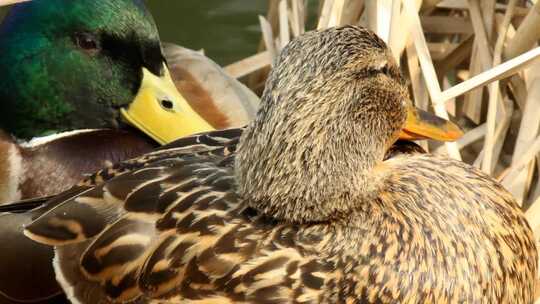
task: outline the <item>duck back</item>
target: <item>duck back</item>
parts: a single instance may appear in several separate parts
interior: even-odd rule
[[[376,196],[358,200],[358,209],[347,217],[328,222],[297,225],[277,221],[252,209],[235,191],[233,173],[234,153],[240,130],[227,130],[189,138],[96,174],[92,179],[106,181],[62,202],[28,227],[27,234],[40,242],[56,246],[55,270],[68,297],[84,303],[197,303],[206,301],[220,303],[532,303],[537,255],[531,231],[517,205],[508,192],[486,175],[463,163],[427,155],[402,153],[383,162],[387,174]]]

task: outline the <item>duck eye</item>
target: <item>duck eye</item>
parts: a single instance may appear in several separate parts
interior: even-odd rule
[[[387,63],[385,64],[380,68],[380,72],[386,75],[390,75],[390,70],[388,65]]]
[[[90,51],[94,51],[99,49],[99,44],[97,38],[92,34],[82,32],[84,33],[76,33],[74,39],[77,46],[84,50]]]

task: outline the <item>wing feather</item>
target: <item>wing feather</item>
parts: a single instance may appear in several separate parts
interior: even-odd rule
[[[183,298],[197,301],[225,299],[231,302],[280,303],[292,297],[303,298],[300,302],[316,303],[325,283],[322,265],[306,252],[307,238],[296,240],[298,231],[261,216],[244,204],[236,194],[233,170],[234,153],[241,129],[208,133],[182,139],[159,150],[98,172],[87,181],[89,189],[60,203],[31,224],[26,231],[30,237],[43,243],[57,246],[58,256],[57,270],[61,273],[63,289],[68,289],[72,298],[86,303],[90,302],[89,293],[96,294],[102,303],[152,303],[153,299],[166,299],[184,304]],[[321,238],[309,238],[315,242]],[[299,248],[294,244],[302,244],[303,248]]]

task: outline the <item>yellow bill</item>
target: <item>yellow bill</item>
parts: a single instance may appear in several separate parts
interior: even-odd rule
[[[164,67],[165,71],[164,75],[160,77],[153,74],[145,68],[143,68],[143,77],[141,86],[134,100],[127,109],[121,109],[121,115],[128,122],[161,144],[166,144],[179,138],[187,136],[196,133],[214,130],[214,128],[196,113],[176,88],[170,76],[168,69]]]
[[[400,134],[399,138],[406,140],[431,139],[442,141],[454,141],[460,138],[463,134],[462,130],[455,124],[449,121],[439,117],[433,114],[419,109],[409,104],[407,111],[407,119],[404,127]]]

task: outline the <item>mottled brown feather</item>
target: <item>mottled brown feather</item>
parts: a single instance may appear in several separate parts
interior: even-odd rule
[[[413,146],[392,151],[391,157],[384,157],[403,124],[406,90],[383,42],[372,33],[359,27],[346,27],[307,34],[295,40],[283,51],[268,82],[263,104],[256,121],[246,128],[213,132],[188,138],[138,158],[118,164],[97,173],[78,186],[90,189],[57,205],[27,227],[26,234],[39,242],[57,246],[56,270],[69,297],[86,303],[532,303],[537,269],[537,252],[531,230],[517,204],[510,194],[488,176],[464,163],[421,153]],[[387,60],[385,74],[377,70]],[[305,67],[303,75],[298,75],[298,67]],[[307,112],[290,111],[304,108]]]
[[[212,157],[172,154],[167,150],[153,154],[159,165],[147,161],[144,167],[160,179],[167,175],[162,168],[165,155],[191,164],[191,170],[184,173],[186,179],[198,175],[199,184],[169,198],[173,203],[154,218],[148,210],[130,220],[128,215],[103,229],[95,241],[85,249],[80,268],[87,278],[98,279],[88,274],[132,263],[138,264],[139,280],[128,279],[133,272],[117,270],[107,275],[103,272],[99,280],[112,294],[118,296],[127,291],[130,297],[139,296],[144,292],[148,297],[166,297],[179,292],[188,299],[227,297],[233,301],[259,303],[286,303],[295,297],[314,297],[313,302],[334,302],[351,295],[360,303],[370,303],[370,298],[409,303],[456,302],[483,303],[487,299],[501,299],[501,303],[511,303],[510,299],[526,297],[532,290],[493,285],[491,280],[502,280],[527,285],[528,274],[536,265],[519,263],[535,252],[528,228],[512,198],[498,185],[481,173],[462,163],[430,156],[397,157],[387,160],[387,170],[392,172],[387,181],[386,190],[372,203],[370,213],[363,216],[353,231],[342,231],[332,225],[311,225],[300,227],[277,223],[244,206],[236,195],[214,189],[211,185],[215,180],[208,177],[216,172],[232,175],[231,166],[218,166],[219,158],[209,161]],[[514,261],[499,262],[499,250],[522,250]],[[436,182],[427,190],[422,185],[442,178],[446,184],[461,185],[460,189],[441,187]],[[482,277],[472,280],[471,273],[492,273],[497,276],[492,279]],[[166,194],[173,184],[162,188],[156,198]],[[113,246],[113,241],[121,244],[123,238],[133,238],[128,244]],[[99,251],[111,246],[115,249],[103,256]],[[474,198],[468,205],[461,205],[463,197]],[[145,186],[131,184],[130,189],[144,190]],[[497,195],[485,200],[486,193],[492,193],[497,188]],[[502,229],[494,235],[489,231],[492,226]],[[493,243],[479,242],[487,234]],[[470,214],[465,223],[460,214]],[[98,262],[92,262],[99,254],[102,259]],[[469,265],[470,260],[478,261],[478,265]],[[108,279],[126,284],[115,285]],[[476,210],[478,205],[482,205],[484,210]],[[346,268],[353,273],[343,273]]]

